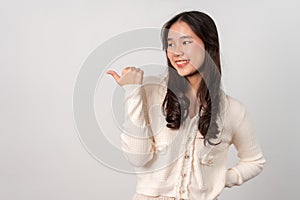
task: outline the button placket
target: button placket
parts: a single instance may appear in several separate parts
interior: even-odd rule
[[[183,165],[181,170],[181,174],[180,174],[182,178],[181,181],[179,192],[180,194],[180,198],[185,198],[187,194],[186,195],[187,190],[186,186],[187,184],[187,179],[189,171],[188,172],[189,164],[188,166],[189,162],[190,156],[189,157],[190,152],[186,152],[185,157],[184,155]]]
[[[181,187],[180,192],[181,194],[185,193],[186,190],[182,188]]]
[[[184,133],[188,133],[190,135],[186,135],[186,139],[185,140],[182,144],[184,149],[186,150],[184,155],[182,158],[182,163],[181,170],[179,174],[180,178],[179,179],[178,185],[176,186],[178,190],[177,191],[177,198],[180,199],[189,199],[189,191],[188,193],[189,187],[188,189],[191,180],[190,179],[191,175],[192,165],[194,153],[194,148],[195,150],[194,144],[196,140],[195,140],[198,130],[199,129],[193,128],[193,123],[189,125],[188,130]]]
[[[188,193],[188,186],[190,183],[190,179],[193,159],[194,145],[195,139],[195,135],[191,134],[189,138],[189,145],[186,152],[184,156],[184,160],[183,161],[184,163],[181,174],[182,178],[182,180],[180,190],[180,198],[183,199],[188,199],[189,194]]]

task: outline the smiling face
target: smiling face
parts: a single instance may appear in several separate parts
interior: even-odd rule
[[[168,58],[173,67],[175,68],[180,76],[187,76],[187,77],[201,74],[195,73],[203,63],[205,58],[205,49],[204,42],[195,34],[187,23],[180,21],[176,22],[170,27],[167,40],[168,40],[167,55]]]

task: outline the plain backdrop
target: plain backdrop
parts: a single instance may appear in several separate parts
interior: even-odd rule
[[[188,10],[198,10],[208,13],[216,21],[220,38],[224,88],[228,94],[242,101],[247,107],[253,119],[258,139],[262,147],[267,163],[262,174],[241,186],[223,190],[220,199],[267,200],[295,199],[299,196],[297,192],[299,185],[299,115],[299,76],[300,15],[298,11],[299,5],[298,1],[273,1],[269,0],[253,1],[221,1],[161,0],[143,1],[139,0],[114,1],[53,0],[43,1],[31,0],[25,1],[24,0],[1,1],[0,12],[0,87],[1,91],[0,138],[0,199],[13,200],[70,200],[131,199],[135,189],[135,176],[110,169],[91,156],[81,142],[77,132],[73,114],[72,99],[77,76],[84,62],[97,47],[110,38],[123,32],[146,27],[159,27],[177,13]],[[134,58],[129,56],[126,62],[118,61],[118,67],[123,68]],[[114,81],[108,76],[108,86],[115,87]],[[231,149],[233,157],[236,153]]]

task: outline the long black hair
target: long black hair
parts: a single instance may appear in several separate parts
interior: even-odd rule
[[[198,73],[200,73],[202,78],[196,94],[199,101],[200,99],[200,106],[198,114],[199,118],[198,129],[204,138],[204,144],[210,144],[217,145],[209,140],[217,137],[218,131],[218,126],[216,122],[218,112],[219,112],[220,93],[221,81],[221,70],[218,33],[217,28],[212,18],[203,12],[195,11],[189,11],[187,12],[183,12],[177,15],[165,23],[161,31],[161,36],[163,48],[167,55],[168,42],[167,40],[170,27],[177,22],[183,22],[187,23],[195,34],[204,42],[205,48],[205,58],[201,67],[199,68]],[[178,129],[188,115],[190,102],[185,94],[189,84],[185,77],[180,76],[172,65],[169,59],[167,57],[168,71],[168,87],[166,95],[162,105],[162,108],[167,124],[166,126],[172,129]]]

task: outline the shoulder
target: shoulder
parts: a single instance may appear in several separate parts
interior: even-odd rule
[[[232,127],[237,125],[240,123],[247,113],[247,109],[244,103],[243,103],[238,99],[230,95],[226,94],[227,109],[226,110],[226,122]]]
[[[245,104],[240,101],[240,100],[230,95],[226,94],[226,96],[228,103],[228,108],[231,113],[236,114],[243,112],[245,112],[246,108]]]

